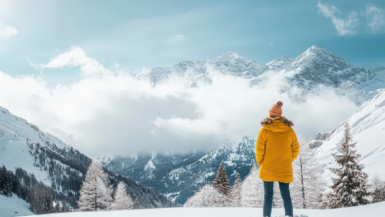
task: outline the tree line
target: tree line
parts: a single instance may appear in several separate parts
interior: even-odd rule
[[[54,191],[50,188],[46,186],[41,182],[36,180],[35,176],[33,174],[29,174],[24,170],[20,168],[16,168],[15,173],[9,170],[3,165],[0,169],[0,194],[9,197],[15,195],[19,198],[24,200],[30,204],[30,210],[37,214],[42,214],[64,212],[69,212],[71,207],[66,199],[66,196],[60,193]]]

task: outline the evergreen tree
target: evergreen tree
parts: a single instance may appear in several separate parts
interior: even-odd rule
[[[30,210],[35,213],[40,214],[46,214],[54,212],[54,210],[52,194],[51,190],[47,188],[44,184],[40,183],[38,186],[31,189],[29,197],[30,206]]]
[[[112,190],[109,184],[108,176],[104,172],[101,163],[97,161],[93,160],[88,170],[80,192],[80,195],[78,203],[80,210],[85,211],[94,211],[108,209],[112,200],[111,196]]]
[[[244,180],[241,191],[241,202],[242,206],[247,207],[262,207],[263,203],[263,197],[264,193],[263,184],[262,180],[258,178],[258,168],[256,164],[254,164],[250,170],[249,174]]]
[[[241,197],[242,189],[242,181],[239,173],[236,173],[235,177],[235,181],[233,187],[231,191],[232,205],[234,207],[239,207],[241,206],[241,202],[242,196]]]
[[[231,187],[229,183],[229,181],[227,177],[226,171],[223,167],[222,163],[221,163],[218,169],[216,177],[213,182],[213,187],[219,191],[221,193],[225,195],[227,195],[230,193]]]
[[[325,184],[321,176],[316,158],[312,150],[302,141],[300,141],[301,145],[297,159],[293,162],[294,176],[294,181],[291,188],[291,194],[294,208],[319,208],[320,202],[320,198],[322,198],[322,193],[324,189]]]
[[[111,204],[110,210],[120,210],[133,209],[134,205],[132,198],[127,194],[126,184],[122,183],[124,182],[119,182],[119,183],[115,192],[114,196],[114,200]]]
[[[360,156],[355,149],[356,143],[352,143],[352,137],[351,137],[349,124],[346,121],[343,137],[337,145],[337,149],[338,153],[332,155],[339,167],[337,168],[329,168],[337,177],[336,178],[332,178],[333,184],[331,187],[333,191],[329,196],[330,200],[329,206],[332,208],[336,208],[356,206],[361,205],[368,204],[369,202],[367,198],[370,195],[367,191],[367,181],[368,175],[362,171],[364,165],[357,163]]]
[[[375,203],[385,201],[385,182],[382,180],[376,175],[375,175],[371,181],[372,193],[371,191],[372,199],[372,203]]]

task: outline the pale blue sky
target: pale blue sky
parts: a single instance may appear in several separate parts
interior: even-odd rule
[[[27,58],[35,63],[46,63],[55,56],[66,51],[72,46],[77,46],[83,49],[89,57],[97,59],[107,67],[112,67],[115,62],[119,63],[121,68],[128,71],[137,72],[143,67],[168,66],[184,60],[205,60],[219,55],[227,51],[233,51],[246,58],[253,59],[263,64],[282,56],[295,57],[312,45],[317,44],[345,59],[352,64],[368,68],[372,66],[385,66],[385,26],[381,22],[385,22],[385,1],[377,0],[366,0],[362,1],[348,0],[333,1],[329,0],[277,1],[215,1],[173,1],[169,0],[157,1],[103,1],[95,0],[81,1],[77,0],[55,1],[48,0],[20,1],[0,1],[0,28],[13,27],[17,29],[17,34],[13,34],[8,37],[0,37],[0,71],[13,76],[26,74],[39,76],[39,72],[29,65]],[[66,84],[79,79],[78,69],[66,67],[62,69],[44,69],[45,79],[49,85]],[[320,12],[319,3],[335,11],[331,6],[335,6],[339,11],[333,14],[344,23],[346,32],[341,35],[332,22],[332,18]],[[373,6],[378,9],[375,24],[377,29],[372,30],[366,11]],[[356,20],[351,27],[348,23],[349,15],[352,11],[356,12]]]

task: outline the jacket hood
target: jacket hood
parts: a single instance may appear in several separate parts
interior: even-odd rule
[[[261,120],[261,125],[265,127],[264,128],[273,132],[284,132],[288,130],[294,125],[293,122],[283,116],[281,117],[274,117],[276,118],[266,117],[262,122]]]

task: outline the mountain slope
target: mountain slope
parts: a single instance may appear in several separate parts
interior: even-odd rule
[[[255,163],[255,141],[252,137],[244,136],[240,141],[224,144],[223,146],[207,151],[198,151],[187,153],[157,153],[139,154],[128,156],[104,157],[100,157],[103,164],[109,169],[134,180],[141,184],[167,196],[179,204],[184,204],[188,197],[192,196],[199,186],[210,183],[210,185],[215,177],[220,163],[223,162],[231,184],[234,182],[234,176],[237,171],[243,179],[249,172],[250,168]]]
[[[370,176],[379,175],[380,178],[385,179],[385,171],[380,169],[385,165],[385,141],[382,136],[385,135],[385,90],[380,90],[374,98],[364,103],[359,110],[348,119],[345,121],[349,123],[354,142],[358,142],[356,146],[358,151],[361,155],[359,161],[365,165],[364,171],[368,173]],[[336,152],[335,147],[336,145],[342,137],[344,128],[344,123],[341,123],[334,129],[328,133],[318,134],[315,140],[310,142],[310,146],[314,148],[321,164],[325,167],[325,172],[323,176],[327,178],[333,174],[326,168],[336,167],[331,154]]]
[[[6,166],[6,169],[13,171],[23,184],[29,187],[35,187],[37,182],[42,182],[56,192],[60,200],[75,208],[77,207],[76,202],[78,198],[83,179],[91,162],[90,158],[69,146],[65,144],[57,138],[47,133],[42,132],[39,128],[23,119],[13,115],[9,111],[4,108],[0,107],[0,165]],[[170,201],[154,192],[139,185],[127,178],[122,177],[106,169],[111,183],[116,186],[118,181],[122,181],[126,183],[128,187],[128,192],[136,202],[137,208],[167,207],[173,205]]]
[[[0,195],[0,216],[3,217],[19,216],[34,215],[29,209],[29,204],[24,201],[16,196],[15,195],[11,197],[7,197],[3,195]]]

